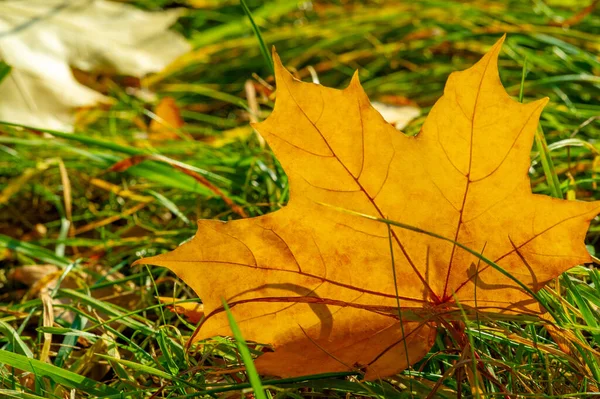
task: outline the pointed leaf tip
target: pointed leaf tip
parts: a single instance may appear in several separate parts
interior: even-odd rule
[[[346,88],[343,90],[349,90],[347,91],[357,93],[360,95],[367,97],[367,101],[369,101],[366,93],[364,90],[360,81],[359,72],[360,71],[356,70],[353,75],[350,82]]]
[[[273,45],[272,52],[272,57],[275,69],[276,69],[279,67],[283,67],[280,57],[277,52],[275,47]]]
[[[498,55],[500,52],[507,36],[506,32],[502,37],[497,40],[488,52],[488,54],[492,57],[497,59]]]
[[[361,86],[360,82],[359,71],[357,70],[355,70],[350,83],[350,86]]]
[[[141,264],[143,264],[143,262],[144,258],[142,258],[135,260],[131,265],[131,267],[137,266]]]
[[[285,79],[292,80],[294,79],[293,75],[286,69],[282,62],[280,57],[273,46],[273,60],[275,76],[276,86],[280,79]]]

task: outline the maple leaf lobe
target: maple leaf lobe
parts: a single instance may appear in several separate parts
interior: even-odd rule
[[[267,120],[253,125],[266,139],[288,175],[291,196],[287,207],[265,216],[228,222],[199,221],[196,238],[170,253],[141,261],[170,268],[192,287],[203,300],[207,317],[195,339],[231,334],[220,300],[226,298],[246,339],[273,344],[276,351],[260,356],[255,363],[261,373],[288,376],[347,370],[360,365],[371,379],[394,374],[426,355],[434,339],[437,314],[427,315],[432,308],[452,305],[455,296],[465,307],[475,307],[475,294],[479,308],[496,312],[533,311],[533,301],[519,286],[456,245],[413,231],[392,226],[390,238],[386,224],[338,211],[335,207],[393,220],[447,237],[483,254],[535,290],[570,267],[591,260],[583,243],[589,222],[598,212],[599,204],[559,200],[531,193],[528,175],[529,154],[540,114],[547,98],[523,105],[511,99],[501,85],[496,66],[502,39],[475,66],[450,76],[442,98],[434,105],[418,137],[408,137],[398,132],[372,107],[355,74],[349,86],[341,91],[295,80],[274,53],[277,93],[275,108]],[[396,276],[391,273],[390,239],[395,262]],[[403,308],[403,324],[398,321],[397,299]]]

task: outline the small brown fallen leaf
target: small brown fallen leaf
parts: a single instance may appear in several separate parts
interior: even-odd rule
[[[429,350],[437,329],[459,301],[463,309],[494,313],[540,312],[539,305],[521,286],[455,243],[484,254],[534,292],[572,266],[592,260],[583,243],[590,220],[600,212],[600,202],[568,201],[532,194],[528,175],[531,145],[546,98],[522,105],[509,97],[501,83],[496,65],[503,38],[473,67],[450,75],[443,94],[431,111],[419,135],[409,138],[390,126],[372,106],[355,75],[347,89],[337,90],[295,80],[274,53],[277,93],[275,109],[266,121],[253,125],[266,140],[288,174],[291,198],[285,208],[264,216],[224,223],[212,220],[199,220],[197,236],[172,252],[135,262],[168,267],[192,287],[203,301],[207,316],[194,340],[231,334],[221,301],[226,299],[246,339],[274,345],[275,351],[261,355],[255,362],[260,373],[286,377],[356,369],[365,369],[367,380],[392,375],[421,359]],[[338,210],[340,209],[390,219],[421,230],[409,230]],[[421,233],[433,232],[451,241],[447,241]]]
[[[184,124],[179,107],[177,105],[174,98],[170,97],[162,97],[154,112],[157,118],[152,120],[149,127],[149,138],[152,140],[159,140],[176,139],[180,137],[178,131],[182,128]]]
[[[7,280],[18,282],[28,286],[33,286],[47,276],[52,275],[56,277],[60,275],[60,268],[54,265],[46,264],[42,264],[38,265],[30,265],[22,266],[9,270],[7,274]]]

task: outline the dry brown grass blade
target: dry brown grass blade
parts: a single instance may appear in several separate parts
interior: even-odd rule
[[[62,159],[58,159],[58,163],[61,179],[63,190],[64,203],[66,218],[72,223],[72,192],[71,185],[67,170],[64,163]]]
[[[54,322],[53,300],[47,288],[40,291],[40,298],[43,305],[43,327],[52,327]],[[44,362],[48,360],[49,358],[52,341],[52,333],[43,332],[43,344],[42,349],[40,355],[40,360]]]
[[[118,162],[113,165],[109,170],[110,171],[122,172],[146,160],[151,160],[165,163],[189,176],[207,188],[222,199],[235,213],[244,218],[249,217],[241,207],[236,204],[220,189],[203,176],[179,164],[174,161],[164,157],[153,155],[136,155]]]
[[[90,181],[91,184],[97,187],[110,192],[121,197],[131,199],[135,201],[147,203],[152,201],[155,199],[153,197],[137,194],[131,190],[123,189],[119,186],[98,178],[92,178]]]
[[[575,25],[579,23],[587,16],[592,13],[600,2],[600,0],[595,0],[586,7],[569,18],[563,21],[554,21],[549,23],[550,26],[554,26],[563,27],[567,28]]]
[[[130,208],[119,214],[88,224],[80,228],[76,229],[73,235],[76,235],[93,230],[100,227],[113,223],[116,221],[133,214],[145,207],[148,203],[140,203],[135,206]]]

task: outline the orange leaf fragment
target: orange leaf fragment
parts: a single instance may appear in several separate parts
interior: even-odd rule
[[[174,98],[170,97],[162,97],[154,112],[158,119],[152,119],[149,128],[149,136],[151,140],[179,139],[178,130],[182,128],[184,124],[179,107],[177,105]]]
[[[419,135],[410,138],[397,131],[372,107],[355,74],[349,86],[341,91],[295,80],[274,53],[277,89],[275,109],[266,121],[253,125],[267,141],[288,175],[291,194],[287,207],[265,216],[228,222],[200,220],[195,238],[170,253],[137,261],[169,268],[193,288],[203,301],[207,317],[194,340],[231,334],[220,300],[226,299],[246,339],[272,344],[276,351],[260,356],[255,363],[261,373],[285,377],[355,369],[365,369],[367,379],[389,376],[420,360],[430,350],[438,323],[455,307],[455,297],[464,309],[501,313],[540,312],[539,306],[519,285],[455,244],[392,225],[390,238],[387,224],[336,210],[341,208],[399,222],[449,238],[485,255],[534,291],[574,265],[591,261],[583,241],[590,221],[600,210],[600,203],[561,200],[532,194],[528,175],[531,145],[546,98],[523,105],[510,98],[499,80],[497,61],[503,38],[473,67],[450,75],[444,93],[432,109]],[[397,273],[393,275],[390,239]],[[399,318],[397,300],[403,310]]]
[[[190,322],[195,324],[199,322],[204,316],[204,309],[203,304],[199,303],[185,302],[177,302],[176,298],[168,297],[156,297],[161,303],[166,304],[168,309],[173,312],[182,315],[187,318]]]

